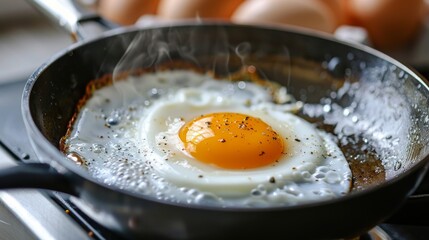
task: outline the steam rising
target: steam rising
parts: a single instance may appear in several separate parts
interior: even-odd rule
[[[114,70],[114,77],[118,74],[133,69],[155,68],[163,63],[179,59],[185,61],[192,63],[198,66],[199,62],[196,57],[196,51],[199,49],[206,49],[213,53],[213,66],[222,65],[226,68],[228,64],[229,54],[229,49],[227,36],[224,31],[219,30],[216,39],[211,39],[210,37],[200,33],[196,33],[197,29],[186,36],[171,28],[166,33],[160,30],[146,31],[142,31],[138,33],[128,47],[125,53],[120,60]]]
[[[123,73],[138,69],[153,69],[157,71],[159,67],[166,63],[173,62],[178,60],[192,64],[199,68],[206,71],[210,71],[225,78],[242,67],[254,64],[251,60],[252,56],[258,58],[264,58],[268,50],[272,46],[260,45],[251,42],[252,37],[250,35],[248,41],[244,41],[237,43],[231,43],[230,37],[224,27],[220,26],[219,27],[211,28],[209,32],[204,32],[208,29],[198,27],[184,31],[180,28],[167,28],[153,29],[138,32],[127,47],[125,52],[113,70],[113,79],[115,80],[123,78]],[[270,71],[274,78],[283,78],[284,85],[289,85],[290,79],[290,54],[288,46],[284,45],[279,49],[274,52],[278,55],[282,55],[283,60],[276,63],[271,63]],[[258,73],[264,79],[269,79],[262,68],[258,68]],[[287,76],[284,80],[284,72],[287,71]]]

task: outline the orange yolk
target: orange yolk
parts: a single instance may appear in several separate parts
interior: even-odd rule
[[[180,129],[179,136],[185,146],[185,150],[198,160],[205,163],[213,164],[219,167],[227,169],[248,169],[260,167],[276,163],[284,151],[284,143],[281,137],[267,124],[260,119],[243,114],[233,113],[213,113],[198,117],[187,123]]]

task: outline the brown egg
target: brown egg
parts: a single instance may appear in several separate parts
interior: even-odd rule
[[[336,26],[337,25],[338,26],[344,23],[344,14],[342,4],[342,0],[316,0],[314,1],[319,1],[326,5],[331,11],[337,22]]]
[[[237,23],[254,24],[284,24],[298,26],[312,29],[332,33],[337,26],[337,20],[328,6],[321,1],[315,0],[248,0],[240,5],[231,17],[232,21]]]
[[[133,24],[143,15],[149,14],[153,15],[157,13],[156,12],[158,6],[159,0],[100,0],[98,10],[101,16],[113,22],[124,25],[128,25]]]
[[[376,48],[387,51],[399,49],[409,43],[415,38],[419,31],[422,23],[422,18],[424,6],[423,0],[410,0],[406,1],[396,0],[343,0],[345,3],[347,15],[347,23],[364,27],[368,32],[370,40],[374,46]]]
[[[422,10],[422,12],[423,18],[427,18],[429,15],[429,0],[425,0],[424,2],[424,6]]]
[[[234,11],[244,0],[181,0],[161,0],[159,4],[158,11],[158,16],[165,19],[172,19],[195,18],[205,18],[228,19]]]

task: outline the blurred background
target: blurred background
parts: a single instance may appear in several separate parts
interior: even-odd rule
[[[85,7],[96,10],[100,15],[109,20],[120,25],[149,24],[159,21],[174,21],[178,19],[216,19],[238,23],[250,24],[283,25],[298,27],[333,35],[342,40],[359,42],[380,50],[407,64],[426,71],[429,67],[429,19],[429,0],[275,0],[75,0]],[[25,79],[39,66],[55,54],[73,43],[71,36],[51,22],[34,8],[25,0],[0,0],[0,83]]]
[[[66,47],[72,43],[70,36],[60,29],[56,27],[40,13],[36,10],[24,0],[0,0],[0,84],[5,82],[21,80],[26,78],[40,65],[57,52]]]

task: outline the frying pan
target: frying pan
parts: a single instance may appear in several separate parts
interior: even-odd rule
[[[22,110],[28,134],[40,162],[0,170],[0,188],[39,188],[60,191],[71,195],[73,201],[90,217],[102,225],[126,238],[205,239],[247,237],[282,237],[296,239],[335,239],[356,237],[372,228],[393,214],[418,187],[428,167],[429,112],[428,103],[429,89],[426,81],[411,69],[386,55],[368,47],[339,41],[327,35],[295,28],[250,26],[217,22],[180,23],[140,28],[118,28],[72,45],[38,68],[29,79],[23,92]],[[102,183],[67,158],[59,149],[59,141],[64,135],[77,103],[84,94],[86,85],[91,81],[116,72],[133,71],[149,67],[154,68],[177,60],[186,61],[226,77],[244,65],[254,66],[263,77],[286,86],[291,94],[305,103],[300,115],[315,123],[326,123],[322,127],[335,133],[340,140],[348,139],[361,147],[351,154],[355,180],[363,182],[347,195],[336,199],[298,205],[272,208],[223,208],[189,205],[165,202]],[[68,1],[39,1],[33,1],[78,38],[85,34],[81,27],[90,24],[104,27],[109,24],[95,15],[84,14]],[[375,171],[369,156],[377,156],[376,165],[382,163],[385,171]],[[374,141],[370,148],[362,148],[360,138],[364,143]]]

